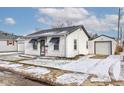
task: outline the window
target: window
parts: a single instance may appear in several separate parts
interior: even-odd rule
[[[54,50],[59,50],[59,38],[56,38],[55,42],[54,43]]]
[[[33,41],[33,49],[35,49],[36,51],[38,43],[36,40],[34,43]]]
[[[14,41],[12,40],[7,40],[7,45],[14,45]]]
[[[53,48],[54,46],[54,50],[59,50],[59,44],[60,38],[58,37],[54,37],[49,41],[53,44],[54,44]]]
[[[74,50],[77,50],[77,40],[75,38],[74,43]]]
[[[59,50],[59,42],[58,44],[54,44],[54,50]]]
[[[88,50],[88,40],[86,43],[86,47]]]

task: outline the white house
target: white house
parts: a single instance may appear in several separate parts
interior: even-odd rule
[[[105,55],[110,55],[115,53],[117,43],[115,39],[115,38],[109,36],[103,35],[101,35],[95,38],[96,39],[89,40],[88,46],[89,52],[89,54]]]
[[[90,37],[89,36],[87,32],[84,27],[85,26],[72,26],[70,27],[56,28],[45,30],[40,31],[32,33],[32,34],[27,35],[27,39],[25,41],[25,54],[33,55],[44,56],[50,56],[67,57],[75,57],[77,55],[81,55],[81,54],[85,55],[88,54],[88,41]]]
[[[24,52],[24,41],[25,41],[24,37],[20,36],[17,36],[6,32],[0,31],[0,52]]]
[[[16,39],[17,37],[15,35],[3,32],[4,31],[0,31],[0,52],[13,52],[17,51],[17,44]]]

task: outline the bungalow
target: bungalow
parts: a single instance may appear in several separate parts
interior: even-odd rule
[[[25,41],[25,54],[33,55],[44,56],[50,56],[67,57],[75,57],[77,55],[81,55],[81,54],[85,55],[88,54],[88,41],[90,37],[87,32],[85,28],[83,27],[85,26],[70,26],[72,27],[55,28],[46,30],[42,30],[37,32],[35,32],[31,34],[27,35],[27,37]]]

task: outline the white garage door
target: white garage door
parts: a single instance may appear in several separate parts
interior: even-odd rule
[[[111,53],[112,48],[111,47],[111,42],[96,42],[95,45],[95,54],[104,55],[110,55]]]

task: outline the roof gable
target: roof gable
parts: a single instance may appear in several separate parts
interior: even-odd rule
[[[115,39],[116,38],[105,35],[101,34],[103,35],[97,36],[97,37],[92,39],[91,41],[101,37],[105,37],[115,40]]]
[[[8,33],[1,31],[0,32],[0,40],[11,39],[17,39],[18,36]]]

